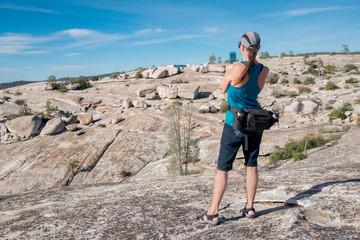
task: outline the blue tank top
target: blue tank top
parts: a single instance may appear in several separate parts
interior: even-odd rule
[[[249,69],[248,74],[249,72],[249,80],[244,86],[240,87],[235,87],[230,84],[227,93],[228,102],[230,106],[238,109],[261,108],[257,100],[259,94],[261,90],[258,85],[258,77],[263,65],[259,64],[257,65],[252,65]],[[228,125],[233,126],[234,119],[234,115],[228,110],[226,114],[225,121]],[[243,63],[248,64],[244,60]]]

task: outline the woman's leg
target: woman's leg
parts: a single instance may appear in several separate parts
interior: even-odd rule
[[[212,202],[207,214],[212,215],[218,213],[219,206],[222,198],[226,189],[228,181],[228,173],[227,171],[217,170],[217,171],[214,183],[213,192]]]
[[[246,169],[246,183],[247,201],[246,208],[252,208],[255,197],[257,187],[258,179],[258,170],[256,166],[247,166]],[[254,214],[254,212],[252,211],[247,212],[250,214]]]

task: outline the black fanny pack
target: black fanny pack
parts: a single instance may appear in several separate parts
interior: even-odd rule
[[[258,133],[262,132],[267,129],[270,129],[275,123],[279,121],[279,117],[278,113],[274,113],[265,109],[238,109],[231,106],[229,109],[235,117],[233,125],[233,128],[247,132],[254,132]]]

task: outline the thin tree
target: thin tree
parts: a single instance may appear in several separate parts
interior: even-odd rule
[[[213,53],[209,58],[209,63],[211,64],[215,64],[216,57]]]

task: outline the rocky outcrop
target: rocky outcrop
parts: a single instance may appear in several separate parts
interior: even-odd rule
[[[10,133],[16,133],[18,136],[23,137],[28,137],[33,136],[37,134],[42,124],[42,122],[41,118],[36,115],[32,115],[34,116],[25,116],[19,117],[5,123],[6,127]]]
[[[263,168],[259,170],[260,180],[254,206],[258,214],[256,221],[243,217],[239,211],[247,201],[244,194],[245,184],[245,173],[242,171],[229,174],[229,184],[220,207],[219,213],[223,223],[215,227],[197,224],[196,217],[209,207],[213,183],[214,172],[210,171],[202,175],[188,176],[142,181],[132,181],[131,175],[126,183],[120,183],[72,186],[64,188],[38,190],[14,195],[0,196],[1,231],[0,237],[6,239],[26,238],[31,239],[69,238],[74,239],[90,239],[94,238],[109,239],[120,234],[123,239],[201,239],[205,236],[210,236],[215,239],[277,239],[280,235],[285,239],[356,239],[360,238],[359,229],[360,194],[358,188],[360,180],[358,176],[359,162],[359,127],[343,137],[337,145],[320,150],[309,155],[307,159],[295,162],[291,161],[274,168]]]
[[[49,120],[41,131],[40,135],[55,135],[64,131],[65,127],[64,121],[63,123],[60,118],[54,118],[50,120]]]
[[[208,70],[211,72],[215,72],[224,73],[225,71],[225,67],[221,65],[213,64],[209,64],[208,66]]]
[[[163,68],[158,68],[151,74],[151,78],[156,79],[164,78],[164,77],[168,76],[168,72],[166,68],[162,67]]]

